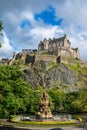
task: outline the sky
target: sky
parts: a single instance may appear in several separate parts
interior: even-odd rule
[[[22,49],[37,49],[38,47],[39,42],[43,40],[44,38],[51,39],[55,37],[56,38],[64,36],[65,33],[70,41],[73,48],[79,47],[81,58],[87,61],[87,0],[3,0],[1,1],[0,2],[0,19],[3,23],[4,28],[2,32],[4,37],[0,36],[0,42],[2,42],[2,46],[0,49],[0,58],[10,58],[13,56],[13,52],[19,53]]]

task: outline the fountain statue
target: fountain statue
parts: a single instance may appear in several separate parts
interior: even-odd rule
[[[49,97],[47,93],[45,92],[43,92],[41,99],[40,105],[40,109],[38,113],[38,114],[41,118],[45,118],[45,119],[53,117],[52,116],[50,108]]]
[[[47,119],[52,117],[52,114],[50,109],[49,96],[45,90],[45,86],[44,77],[43,75],[43,92],[41,98],[40,104],[40,108],[38,114],[39,117],[42,118]]]

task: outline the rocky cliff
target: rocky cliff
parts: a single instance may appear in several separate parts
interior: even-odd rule
[[[46,60],[40,60],[43,59],[43,54],[41,54],[41,59],[35,61],[35,56],[37,56],[33,53],[19,53],[11,60],[10,65],[15,65],[17,66],[24,71],[23,78],[26,81],[30,83],[33,88],[43,87],[43,82],[44,82],[47,89],[49,89],[53,87],[56,88],[60,89],[62,91],[66,91],[64,92],[71,91],[77,91],[82,88],[87,87],[87,67],[84,66],[87,64],[82,65],[77,62],[79,60],[74,59],[73,58],[73,62],[75,60],[75,61],[72,65],[60,63],[53,62],[53,59],[52,61]],[[47,56],[46,54],[45,56]],[[81,67],[82,66],[84,67]]]
[[[43,80],[45,83],[45,85],[47,89],[49,89],[53,87],[56,88],[60,89],[62,91],[66,91],[64,92],[70,91],[68,92],[73,91],[77,91],[82,88],[85,87],[87,87],[87,68],[85,67],[81,68],[79,65],[75,65],[71,66],[71,65],[60,64],[56,64],[52,62],[46,62],[40,61],[37,65],[33,65],[32,67],[25,69],[24,70],[23,79],[31,84],[31,86],[35,88],[40,87],[44,86],[43,85]]]

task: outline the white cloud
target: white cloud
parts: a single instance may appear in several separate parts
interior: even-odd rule
[[[34,49],[38,47],[39,42],[45,38],[50,39],[48,38],[58,37],[62,35],[63,35],[63,30],[57,26],[42,26],[44,27],[40,26],[42,27],[39,26],[35,28],[33,28],[29,31],[30,32],[25,35],[28,37],[30,37],[30,41],[28,42],[31,43],[26,46],[33,48],[34,48]]]
[[[24,11],[26,12],[22,12],[20,17],[21,21],[23,19],[27,19],[31,22],[35,21],[34,18],[34,17],[32,13],[28,11],[29,12]]]
[[[64,33],[66,33],[69,40],[70,40],[72,47],[76,48],[77,46],[79,48],[81,57],[82,59],[87,60],[87,54],[86,56],[87,52],[87,43],[86,45],[87,41],[87,32],[84,30],[79,30],[79,32],[77,28],[76,30],[76,27],[72,25],[72,26],[67,27],[64,29]]]
[[[11,58],[11,56],[13,53],[13,49],[11,45],[10,44],[9,38],[7,36],[5,32],[3,32],[3,36],[1,42],[2,40],[1,44],[2,42],[2,47],[0,49],[0,57],[1,59],[3,55],[4,58]]]
[[[30,34],[31,35],[35,37],[36,38],[41,37],[41,39],[46,38],[52,38],[58,33],[63,33],[63,31],[57,26],[48,26],[40,27],[41,26],[31,29]]]
[[[56,0],[57,1],[52,1],[52,5],[55,9],[56,10],[56,14],[55,14],[57,18],[61,18],[60,17],[64,18],[63,24],[69,26],[67,25],[73,24],[82,26],[86,26],[87,24],[86,20],[87,22],[87,15],[86,11],[87,7],[87,0],[72,0],[74,1],[70,0],[60,0],[62,1],[58,3],[58,1]]]
[[[73,47],[79,47],[81,53],[81,57],[86,60],[87,60],[86,52],[87,48],[87,16],[86,12],[87,8],[87,0],[63,0],[49,0],[51,1],[47,0],[41,1],[43,0],[21,0],[10,0],[12,1],[7,0],[3,0],[0,4],[0,16],[4,24],[4,31],[7,32],[3,35],[5,35],[3,39],[3,45],[0,49],[1,50],[0,55],[2,57],[8,56],[9,57],[13,50],[13,45],[10,45],[9,37],[16,49],[16,50],[20,50],[23,48],[37,48],[37,46],[40,40],[42,40],[45,38],[50,38],[63,36],[66,33],[71,42]],[[63,18],[64,18],[61,27],[55,26],[50,26],[43,22],[43,20],[36,21],[34,18],[34,14],[36,13],[40,13],[42,11],[46,9],[48,9],[49,6],[51,6],[55,9],[55,13],[56,19]],[[30,27],[22,29],[20,26],[20,21],[27,19],[31,22],[32,27]],[[6,52],[5,49],[8,50],[9,53]],[[81,27],[80,28],[80,29],[77,28]],[[8,34],[9,38],[7,36]],[[7,38],[7,42],[6,40]]]

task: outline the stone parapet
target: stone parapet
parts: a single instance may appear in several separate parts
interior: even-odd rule
[[[44,54],[40,55],[37,54],[35,57],[35,62],[43,60],[44,61],[51,61],[56,63],[56,56],[54,55],[48,55]]]

